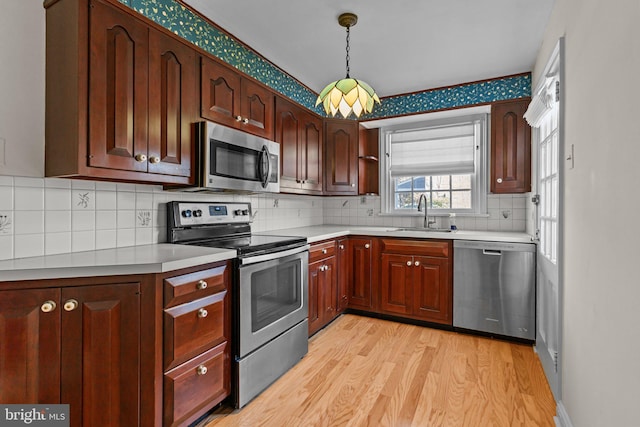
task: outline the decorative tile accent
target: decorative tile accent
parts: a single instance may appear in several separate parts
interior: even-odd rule
[[[119,0],[124,4],[166,28],[182,38],[203,49],[242,72],[252,77],[292,100],[322,115],[325,113],[321,106],[315,107],[317,94],[300,83],[284,71],[273,65],[257,53],[243,45],[174,0]],[[381,118],[481,104],[501,100],[531,96],[531,75],[493,79],[486,82],[465,84],[442,89],[428,90],[414,94],[394,96],[382,99],[382,104],[374,109],[373,114],[362,116],[363,119]]]
[[[81,192],[77,193],[77,202],[76,206],[78,206],[84,209],[88,209],[91,202],[90,192],[86,191],[88,192]]]
[[[11,234],[12,224],[12,222],[11,215],[7,214],[0,213],[0,235],[7,234]]]
[[[141,211],[137,211],[137,225],[140,227],[147,227],[151,226],[151,222],[152,218],[151,211],[145,210]]]

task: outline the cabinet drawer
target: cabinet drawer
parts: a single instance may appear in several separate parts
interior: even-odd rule
[[[187,302],[223,291],[229,281],[229,269],[227,263],[220,266],[205,270],[179,276],[168,278],[164,280],[164,304],[166,308]]]
[[[391,252],[400,254],[432,256],[437,257],[449,257],[451,250],[451,241],[435,240],[413,240],[391,239],[381,239],[382,252]]]
[[[164,426],[186,425],[220,402],[230,394],[230,361],[228,347],[228,343],[224,342],[199,356],[171,370],[164,375]]]
[[[164,369],[172,368],[207,349],[229,339],[229,328],[224,326],[229,308],[229,296],[226,290],[219,293],[188,303],[164,310]]]
[[[330,241],[313,244],[310,249],[309,256],[309,262],[312,262],[335,255],[336,251],[336,244],[334,240]]]

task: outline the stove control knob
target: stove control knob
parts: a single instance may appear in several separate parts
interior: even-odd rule
[[[182,213],[181,213],[184,218],[190,218],[192,215],[192,211],[187,209],[188,210],[183,210]]]
[[[193,216],[196,217],[201,217],[202,215],[202,210],[198,209],[199,210],[194,210],[193,212]]]
[[[246,210],[242,210],[242,214],[243,216],[247,216],[249,213],[249,211],[245,209]]]
[[[234,215],[237,216],[241,216],[243,211],[240,209],[238,209],[234,211]]]

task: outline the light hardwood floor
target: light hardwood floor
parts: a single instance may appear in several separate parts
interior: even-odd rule
[[[308,355],[286,374],[239,412],[223,408],[201,425],[210,427],[229,426],[498,426],[554,426],[555,404],[538,359],[530,346],[353,315],[343,315],[311,339]]]

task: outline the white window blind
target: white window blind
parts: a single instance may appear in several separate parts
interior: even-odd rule
[[[449,174],[471,174],[475,172],[476,123],[462,123],[454,125],[404,131],[396,131],[390,135],[389,169],[391,177]]]

